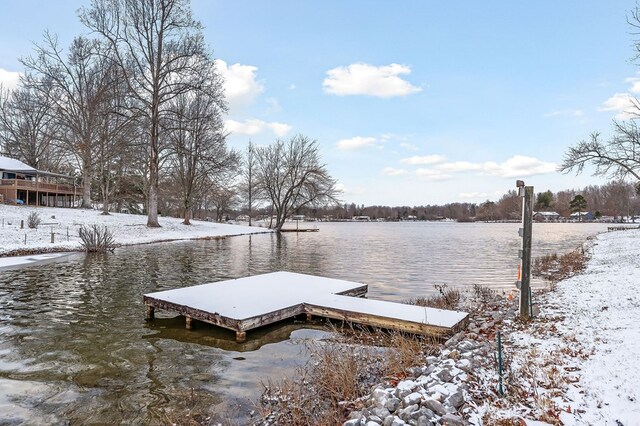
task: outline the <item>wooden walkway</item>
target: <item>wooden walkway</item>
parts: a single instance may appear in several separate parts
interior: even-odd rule
[[[193,319],[236,331],[236,341],[243,342],[249,330],[303,314],[341,320],[349,322],[425,335],[446,335],[456,332],[466,326],[468,314],[464,312],[451,311],[362,298],[367,293],[367,286],[359,283],[288,272],[277,272],[267,274],[147,294],[143,298],[146,308],[146,318],[153,321],[155,309],[161,309],[178,313],[185,316],[187,329],[193,327]]]

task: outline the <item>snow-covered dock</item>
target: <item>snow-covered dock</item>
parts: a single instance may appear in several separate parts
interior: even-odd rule
[[[178,313],[186,317],[186,327],[191,329],[194,319],[235,331],[237,341],[246,340],[246,331],[303,314],[341,320],[378,327],[428,335],[444,335],[459,331],[465,325],[468,315],[464,312],[451,311],[362,298],[367,293],[367,285],[346,281],[288,272],[277,272],[261,275],[147,294],[143,298],[146,308],[147,320],[153,320],[155,308]]]

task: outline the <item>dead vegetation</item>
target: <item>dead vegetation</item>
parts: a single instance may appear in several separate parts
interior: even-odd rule
[[[532,275],[543,278],[552,283],[552,290],[555,289],[555,284],[580,272],[585,268],[588,257],[583,247],[577,249],[562,255],[556,253],[539,257],[534,260],[532,264]]]
[[[264,390],[259,403],[259,412],[264,424],[305,425],[330,425],[341,424],[349,413],[361,405],[360,398],[368,394],[372,386],[383,381],[397,382],[406,376],[406,370],[412,366],[424,364],[426,356],[437,352],[433,339],[399,333],[361,327],[347,326],[342,333],[333,333],[330,339],[306,343],[311,358],[306,365],[298,368],[292,378],[286,378],[276,382],[271,380],[264,384]]]
[[[445,284],[440,285],[433,285],[438,292],[438,294],[427,297],[417,297],[407,301],[405,303],[419,306],[453,310],[457,308],[461,299],[461,294],[459,290],[450,288]]]

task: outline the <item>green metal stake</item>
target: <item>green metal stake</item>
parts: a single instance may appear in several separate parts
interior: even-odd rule
[[[503,371],[502,350],[501,333],[499,332],[497,333],[498,345],[498,358],[499,380],[499,389],[498,389],[501,396],[505,395],[504,394],[503,383]]]

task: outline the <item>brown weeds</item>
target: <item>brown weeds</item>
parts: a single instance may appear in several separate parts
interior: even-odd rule
[[[532,268],[533,275],[549,280],[554,285],[558,282],[574,275],[580,272],[585,268],[588,257],[582,247],[560,256],[556,253],[536,258],[533,263]]]
[[[434,285],[439,294],[429,297],[417,297],[409,300],[405,303],[419,306],[436,308],[441,309],[448,309],[452,310],[457,308],[461,299],[461,294],[459,290],[455,289],[451,289],[445,284],[441,285]]]

